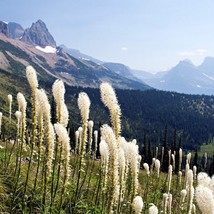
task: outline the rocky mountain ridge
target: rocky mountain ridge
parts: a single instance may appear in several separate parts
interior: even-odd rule
[[[38,71],[42,77],[47,79],[52,77],[61,79],[69,85],[96,88],[104,81],[110,82],[115,88],[128,89],[135,89],[144,90],[152,88],[139,81],[135,81],[122,76],[107,68],[106,67],[84,59],[78,59],[69,55],[60,47],[56,47],[56,42],[52,39],[47,39],[50,35],[46,26],[40,19],[37,23],[33,23],[31,28],[25,30],[21,39],[12,39],[10,35],[1,30],[5,33],[0,33],[0,52],[1,56],[0,63],[0,69],[9,70],[13,70],[19,68],[24,70],[25,65],[31,64],[39,68]],[[3,29],[8,29],[7,24],[5,24]],[[48,49],[45,47],[51,47]]]
[[[37,45],[43,47],[49,46],[56,47],[56,43],[53,37],[49,32],[45,24],[42,20],[38,20],[37,22],[33,23],[31,27],[26,29],[24,32],[22,38],[21,36],[21,41],[31,44]]]
[[[157,75],[150,76],[146,79],[145,77],[139,76],[135,73],[138,78],[144,81],[151,86],[158,89],[166,91],[172,91],[181,93],[192,94],[199,94],[214,95],[214,57],[206,57],[200,66],[196,66],[189,60],[185,60],[181,61],[175,66],[168,71],[159,76]]]

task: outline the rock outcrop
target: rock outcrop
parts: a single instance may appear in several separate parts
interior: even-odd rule
[[[6,23],[2,21],[0,21],[0,33],[5,35],[5,36],[9,37],[9,33],[7,23]]]
[[[29,44],[33,45],[37,45],[41,47],[52,46],[52,47],[56,47],[56,43],[53,37],[49,32],[45,24],[42,20],[38,20],[35,24],[34,22],[31,27],[26,29],[24,32],[23,37],[22,35],[21,41],[23,41]]]
[[[24,30],[24,29],[20,24],[13,22],[9,22],[8,25],[9,36],[14,39],[19,39],[23,36]]]

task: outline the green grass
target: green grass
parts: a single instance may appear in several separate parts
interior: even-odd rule
[[[201,145],[199,153],[199,156],[203,156],[205,153],[206,152],[208,156],[212,156],[214,152],[214,139],[211,143],[207,144],[205,144]]]

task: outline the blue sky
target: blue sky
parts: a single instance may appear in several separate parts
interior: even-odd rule
[[[1,11],[0,16],[0,20],[5,21],[12,21],[20,23],[25,28],[31,26],[32,22],[42,19],[46,24],[50,32],[54,37],[58,45],[63,44],[71,48],[77,49],[84,53],[104,61],[120,62],[127,65],[132,68],[150,71],[160,71],[167,70],[178,63],[182,59],[189,59],[196,65],[200,64],[206,56],[214,56],[214,0],[108,0],[49,0],[1,0],[0,5]]]

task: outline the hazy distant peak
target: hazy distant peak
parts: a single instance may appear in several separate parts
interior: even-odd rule
[[[213,66],[214,62],[214,57],[205,57],[205,58],[202,64],[208,64],[212,63]]]
[[[183,59],[185,60],[181,60],[178,64],[178,65],[182,65],[183,67],[183,65],[187,66],[191,66],[195,67],[195,66],[192,62],[192,61],[188,59]]]

